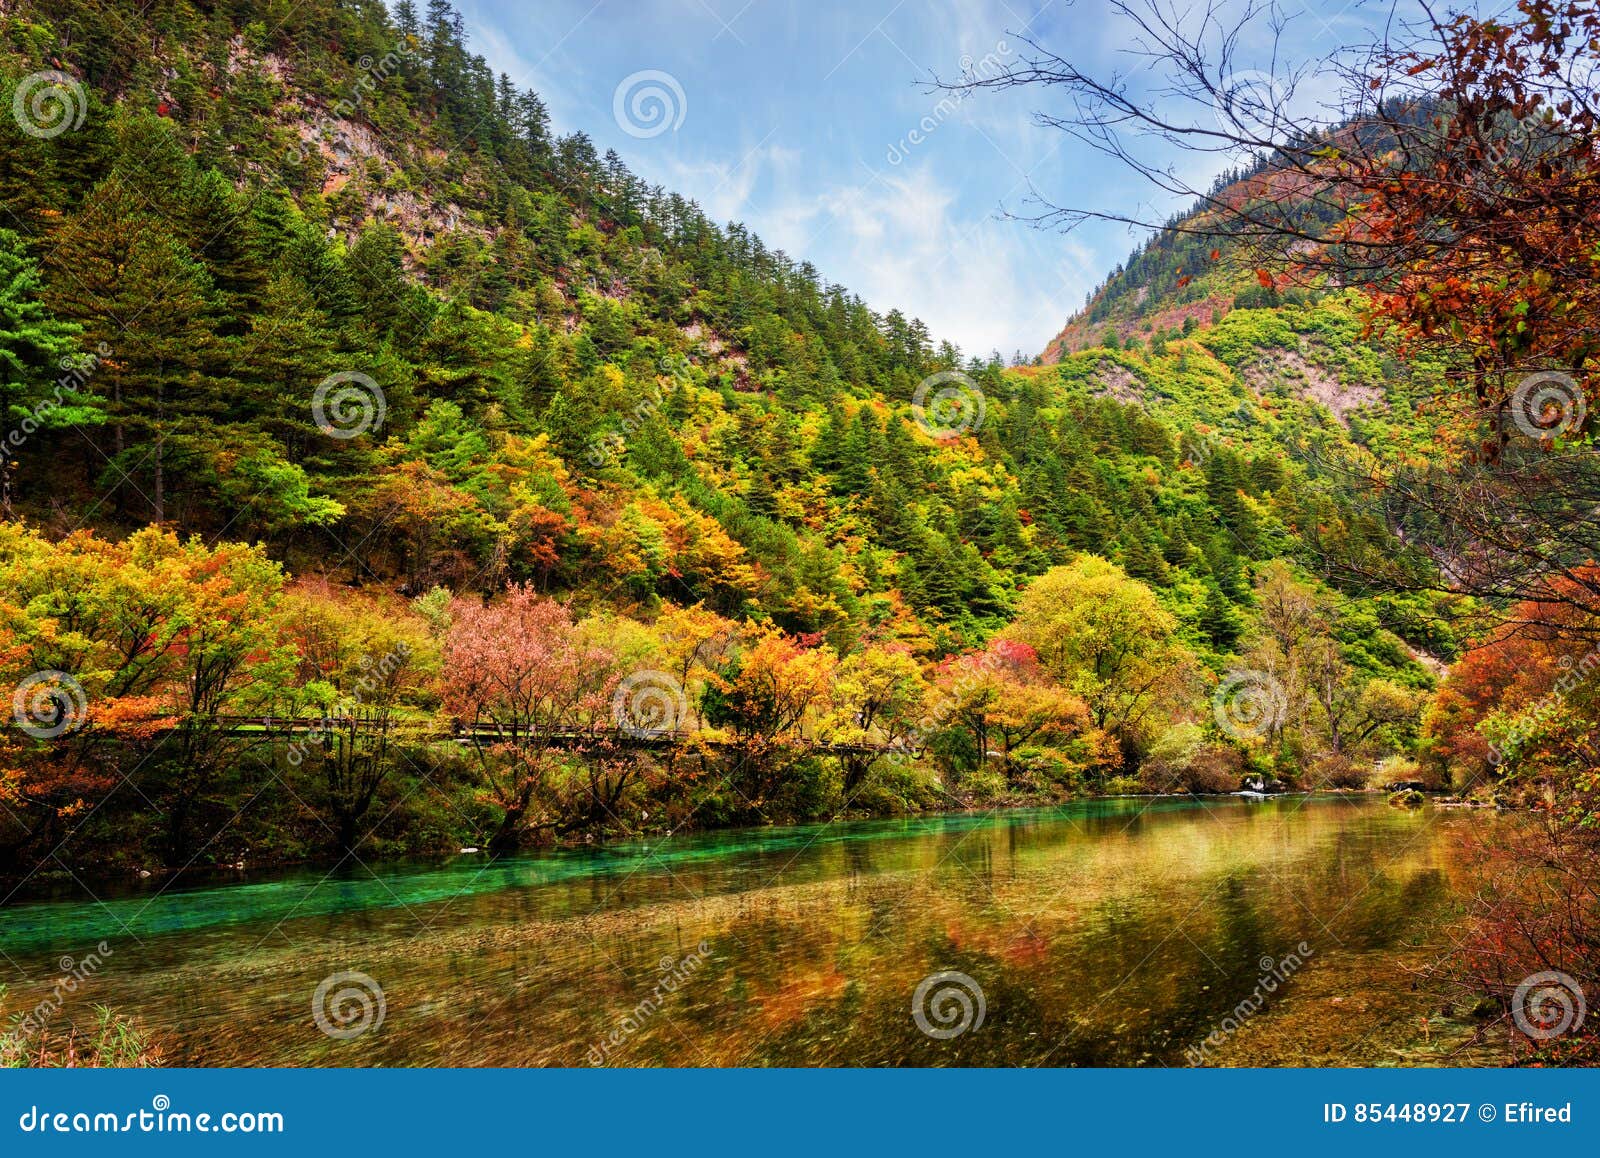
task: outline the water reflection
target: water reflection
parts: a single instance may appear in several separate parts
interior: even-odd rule
[[[1392,955],[1436,942],[1452,903],[1453,818],[1392,810],[1372,800],[1292,799],[1263,802],[1096,801],[1062,809],[718,834],[604,851],[395,869],[330,880],[306,873],[250,884],[0,910],[0,947],[14,964],[12,1009],[47,993],[56,958],[106,939],[116,952],[58,1017],[88,1019],[90,1001],[131,1013],[158,1031],[172,1062],[192,1064],[586,1065],[602,1042],[612,1064],[1175,1065],[1253,990],[1264,966],[1306,943],[1308,963],[1268,1004],[1343,1000],[1327,988],[1382,976]],[[330,1039],[314,1023],[310,996],[326,975],[356,969],[381,983],[387,1010],[382,1026],[349,1042]],[[984,1025],[946,1041],[924,1035],[911,1016],[911,994],[936,970],[958,970],[982,989]],[[1259,1030],[1235,1045],[1235,1061],[1298,1061]]]

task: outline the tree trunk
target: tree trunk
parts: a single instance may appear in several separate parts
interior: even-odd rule
[[[869,754],[847,754],[842,757],[844,776],[844,791],[847,797],[853,796],[864,780],[874,761],[874,757]]]
[[[521,809],[507,811],[488,843],[488,849],[491,854],[515,852],[520,846],[520,829],[523,813]]]
[[[164,463],[163,435],[157,434],[154,458],[153,498],[153,521],[159,525],[165,523]]]
[[[126,497],[122,479],[120,475],[126,446],[126,434],[125,427],[119,417],[113,428],[113,441],[114,459],[119,475],[113,484],[114,508],[120,520],[126,513]],[[122,391],[120,381],[114,381],[113,402],[117,414],[122,415]]]

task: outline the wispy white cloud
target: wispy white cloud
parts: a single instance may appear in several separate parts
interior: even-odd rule
[[[614,146],[638,175],[698,201],[715,221],[741,220],[768,241],[884,310],[898,308],[969,351],[1038,352],[1140,236],[1115,223],[1091,222],[1069,235],[1039,231],[998,211],[1029,214],[1031,190],[1055,205],[1158,217],[1186,207],[1164,197],[1085,143],[1035,123],[1035,110],[1070,111],[1059,89],[985,90],[951,105],[925,86],[932,75],[954,80],[968,62],[1025,55],[1021,32],[1101,73],[1119,72],[1136,86],[1155,83],[1140,67],[1134,36],[1099,0],[692,0],[460,0],[477,52],[544,96],[558,132],[584,131],[602,148]],[[642,69],[666,71],[681,83],[688,110],[681,129],[640,141],[616,125],[611,104],[618,81]],[[1147,141],[1154,163],[1178,165],[1184,178],[1203,186],[1228,160],[1181,154]],[[888,153],[930,116],[935,128],[892,163]],[[1348,0],[1324,0],[1334,13]]]
[[[992,214],[964,214],[958,191],[941,180],[930,163],[874,174],[859,184],[837,185],[809,194],[797,193],[753,214],[750,223],[778,246],[795,255],[859,253],[848,286],[881,311],[896,308],[922,319],[937,339],[953,340],[969,353],[987,354],[990,350],[1036,352],[1078,303],[1097,275],[1097,255],[1068,240],[1050,246],[1061,254],[1055,261],[1040,261],[1039,237],[1025,227]]]

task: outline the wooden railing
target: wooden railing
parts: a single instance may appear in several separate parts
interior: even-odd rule
[[[541,744],[572,748],[604,741],[622,747],[651,748],[683,747],[698,737],[699,742],[717,747],[737,746],[738,741],[682,729],[650,729],[616,726],[601,728],[581,728],[541,729],[537,736]],[[368,732],[378,730],[384,725],[368,717],[336,717],[217,716],[214,723],[226,730],[240,734],[324,736],[348,731]],[[506,738],[506,731],[491,723],[469,724],[457,721],[446,728],[430,723],[434,730],[422,732],[419,738],[440,742],[455,742],[468,745],[500,742]],[[855,755],[883,754],[920,755],[920,748],[894,744],[842,743],[814,737],[800,736],[787,738],[810,750],[828,754]],[[392,733],[402,731],[417,737],[416,721],[398,721],[391,718],[387,725]]]

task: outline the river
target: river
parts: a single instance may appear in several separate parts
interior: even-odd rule
[[[598,850],[318,872],[201,886],[155,880],[96,899],[34,901],[0,908],[0,945],[11,1013],[61,997],[50,1024],[90,1023],[97,1003],[138,1019],[158,1040],[170,1065],[966,1065],[1445,1064],[1450,1033],[1422,1025],[1439,1001],[1411,978],[1445,947],[1463,890],[1457,850],[1473,816],[1396,810],[1373,798],[1289,797],[1266,800],[1103,799],[1054,808],[699,834]]]

